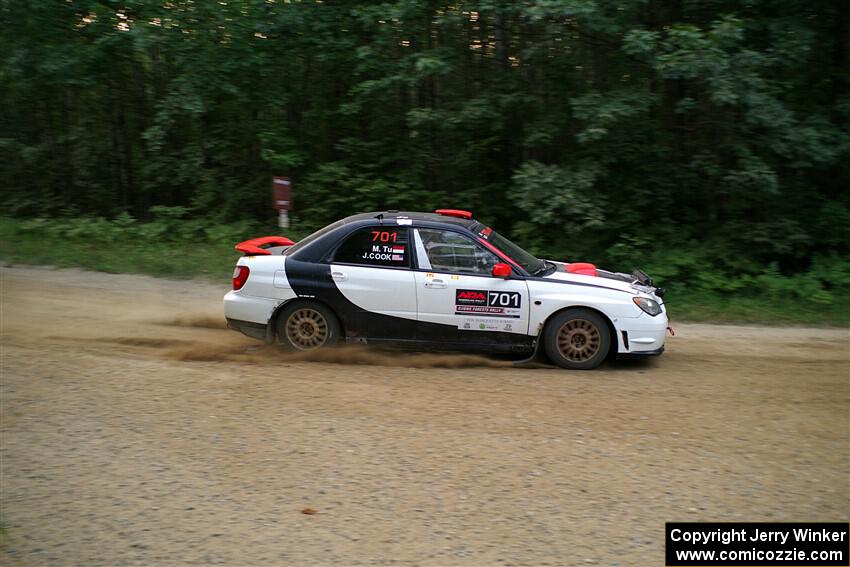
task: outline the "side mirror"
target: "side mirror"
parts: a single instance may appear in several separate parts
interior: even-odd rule
[[[509,264],[503,263],[498,263],[493,266],[492,271],[492,276],[497,277],[503,278],[507,278],[511,276],[512,270]]]

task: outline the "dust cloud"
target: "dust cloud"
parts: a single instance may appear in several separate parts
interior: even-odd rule
[[[169,349],[163,353],[165,357],[186,362],[228,362],[271,363],[281,362],[298,363],[315,363],[413,368],[441,368],[450,369],[480,367],[495,368],[509,368],[513,365],[507,361],[500,361],[477,355],[416,353],[380,349],[359,345],[343,345],[314,351],[296,352],[288,352],[274,345],[223,347],[213,344],[196,343],[192,345]]]
[[[215,316],[191,314],[187,314],[177,316],[171,319],[156,321],[158,325],[191,328],[216,329],[223,330],[227,328],[225,320],[223,316]]]

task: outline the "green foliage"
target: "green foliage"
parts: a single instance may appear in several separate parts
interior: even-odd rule
[[[512,196],[515,209],[522,212],[525,220],[515,225],[515,238],[544,257],[577,251],[570,243],[587,235],[587,230],[604,226],[604,201],[592,190],[600,169],[593,164],[577,164],[570,168],[542,164],[538,162],[525,162],[513,176],[514,186]]]
[[[593,202],[593,185],[599,173],[597,167],[592,164],[581,164],[569,169],[556,166],[549,166],[536,162],[527,162],[512,176],[516,186],[514,195],[516,208],[524,211],[539,224],[564,224],[567,231],[579,231],[587,227],[601,225],[604,218],[603,210],[604,203]],[[564,219],[569,219],[569,223],[564,223]]]
[[[76,266],[101,271],[119,273],[139,273],[180,278],[202,276],[226,282],[238,255],[233,249],[234,243],[265,233],[273,233],[274,229],[242,221],[229,225],[221,225],[202,220],[180,221],[185,211],[164,209],[159,211],[160,220],[142,223],[125,213],[113,219],[86,217],[62,219],[38,218],[24,221],[0,218],[0,258],[8,262],[27,264],[45,264],[66,267]]]
[[[190,209],[183,207],[152,207],[153,222],[140,222],[124,211],[112,220],[101,217],[77,217],[60,219],[38,218],[27,220],[13,225],[18,233],[35,239],[42,237],[49,240],[70,241],[100,245],[118,242],[131,245],[144,245],[148,243],[182,243],[201,242],[232,246],[239,241],[254,237],[258,231],[275,230],[245,220],[229,224],[219,224],[203,218],[185,219]]]
[[[606,136],[609,131],[609,127],[616,125],[624,119],[639,116],[647,111],[654,99],[645,91],[628,89],[603,93],[591,92],[571,99],[570,102],[574,117],[584,122],[585,127],[576,137],[578,142],[583,143],[598,140]]]
[[[7,2],[0,7],[3,53],[0,59],[0,206],[8,216],[51,219],[30,223],[35,231],[81,244],[130,238],[174,245],[193,239],[220,243],[253,226],[273,223],[269,192],[271,175],[293,177],[296,231],[307,231],[353,212],[379,208],[412,209],[462,207],[544,256],[595,261],[622,270],[638,265],[694,295],[758,301],[761,293],[814,305],[836,305],[843,292],[850,247],[850,107],[847,44],[850,3],[766,2],[615,3],[583,0],[420,2],[303,2],[155,0]]]

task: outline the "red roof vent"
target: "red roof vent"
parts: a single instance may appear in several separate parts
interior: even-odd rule
[[[472,219],[472,213],[468,211],[464,210],[452,209],[436,209],[435,213],[446,216],[450,216],[455,217],[466,219]]]

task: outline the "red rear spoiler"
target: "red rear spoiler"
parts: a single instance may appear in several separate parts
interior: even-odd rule
[[[288,238],[280,236],[266,236],[252,239],[235,244],[235,249],[248,255],[272,255],[269,251],[261,247],[264,246],[290,246],[296,243]]]

